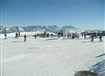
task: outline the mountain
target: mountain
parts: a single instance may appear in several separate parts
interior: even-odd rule
[[[64,26],[60,29],[60,33],[61,32],[66,35],[69,33],[78,32],[79,32],[79,29],[76,28],[72,26]]]
[[[3,32],[11,33],[20,31],[23,32],[25,28],[21,26],[0,26],[0,33],[5,33]]]
[[[67,31],[71,32],[70,31],[78,30],[78,29],[72,26],[68,26],[58,27],[57,25],[45,26],[47,25],[40,26],[42,25],[33,25],[31,26],[0,26],[0,31],[1,33],[8,32],[6,33],[19,32],[17,31],[24,32],[30,32],[39,31],[44,32],[44,31],[56,33],[61,32],[69,32]]]
[[[49,32],[56,33],[56,34],[60,32],[64,34],[65,35],[67,35],[69,33],[75,33],[76,32],[80,34],[82,32],[89,32],[87,33],[91,32],[89,33],[94,32],[98,33],[99,31],[99,33],[103,32],[105,36],[105,30],[82,30],[72,26],[71,25],[59,27],[60,26],[54,25],[49,26],[43,25],[44,26],[38,25],[24,26],[6,26],[2,25],[1,27],[0,25],[0,33],[5,33],[5,32],[9,33],[18,32],[18,31],[23,32],[46,32],[44,31]]]

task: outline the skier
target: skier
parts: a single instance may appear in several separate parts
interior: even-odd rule
[[[86,39],[86,33],[84,31],[84,39]]]
[[[19,38],[20,36],[20,32],[18,32]]]
[[[26,33],[24,36],[24,42],[26,42]]]
[[[4,33],[5,39],[7,39],[7,33]]]
[[[102,34],[99,34],[99,42],[102,42]]]
[[[53,34],[51,34],[51,37],[53,37]]]
[[[82,38],[83,36],[83,32],[81,32]]]
[[[18,33],[16,32],[15,34],[15,38],[18,38]]]
[[[91,41],[94,41],[94,35],[95,34],[91,33]]]
[[[36,35],[34,35],[34,36],[36,40]]]
[[[46,34],[47,38],[49,38],[49,33]]]
[[[76,38],[75,37],[75,35],[76,34],[72,33],[72,39]]]
[[[58,38],[60,38],[60,31],[58,34]]]

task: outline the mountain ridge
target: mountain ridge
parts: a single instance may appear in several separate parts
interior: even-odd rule
[[[54,25],[49,26],[43,25],[44,26],[38,25],[32,25],[30,26],[0,26],[0,33],[5,33],[3,32],[11,33],[20,31],[21,32],[31,32],[38,31],[45,32],[43,31],[50,32],[57,33],[62,31],[63,32],[66,30],[80,30],[76,28],[75,27],[70,25],[66,26],[58,27],[60,26]]]

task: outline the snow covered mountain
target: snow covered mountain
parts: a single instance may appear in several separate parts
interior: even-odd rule
[[[57,32],[59,28],[59,27],[55,25],[51,26],[47,26],[43,25],[44,26],[38,25],[32,25],[34,26],[29,26],[25,27],[24,31],[29,32],[35,31],[39,31],[44,32],[44,31],[51,32]]]
[[[49,32],[56,33],[56,34],[60,32],[64,34],[65,35],[67,35],[69,33],[75,33],[75,32],[79,34],[81,34],[81,32],[88,32],[86,33],[97,32],[95,33],[101,32],[99,33],[103,32],[105,36],[105,30],[82,30],[78,28],[71,26],[71,25],[59,27],[60,26],[54,25],[49,26],[43,25],[44,26],[38,25],[24,26],[2,26],[4,25],[0,26],[0,33],[4,33],[5,32],[10,33],[19,32],[17,31],[24,32],[46,32],[44,31]]]
[[[21,32],[25,30],[25,27],[19,26],[0,26],[0,33],[5,33],[3,32],[11,33],[19,31],[21,31]]]
[[[67,26],[59,27],[55,25],[48,26],[42,25],[44,26],[38,25],[33,25],[31,26],[22,26],[24,27],[20,26],[0,26],[0,33],[9,32],[7,33],[19,32],[17,31],[24,32],[30,32],[39,31],[44,32],[44,31],[57,33],[60,32],[70,31],[69,32],[72,30],[73,31],[74,30],[78,30],[78,29],[72,26]]]

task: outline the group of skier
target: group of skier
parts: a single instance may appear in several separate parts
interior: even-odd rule
[[[96,37],[98,36],[99,40],[99,42],[102,42],[102,37],[103,37],[102,33],[98,33],[98,35],[97,35],[94,33],[90,33],[91,42],[93,42]],[[71,39],[78,38],[79,40],[79,34],[77,33],[70,33],[72,34],[68,34],[67,37],[70,38],[71,36]],[[87,39],[87,34],[84,32],[82,32],[81,35],[84,39]],[[15,34],[15,38],[21,37],[20,36],[20,32],[16,32]],[[63,33],[58,33],[58,38],[63,37]],[[24,37],[24,42],[26,42],[26,39],[27,37],[25,33],[23,37]],[[7,39],[7,33],[4,33],[5,39]],[[48,37],[49,37],[49,34],[44,34]],[[37,35],[34,35],[34,36],[36,40]],[[53,37],[53,34],[51,34],[51,37]]]
[[[68,33],[67,35],[62,33],[58,33],[58,38],[66,36],[68,38],[74,39],[77,38],[79,39],[79,34],[77,33]]]
[[[20,36],[20,32],[16,33],[18,32],[15,33],[15,38],[21,37]],[[24,34],[24,42],[26,42],[26,38],[27,38],[26,34]]]
[[[20,32],[16,32],[15,34],[15,38],[21,37],[20,36]],[[24,34],[24,42],[26,42],[26,38],[27,38],[26,34]],[[7,39],[7,33],[6,32],[4,33],[5,39]]]
[[[18,32],[15,33],[15,38],[21,37],[20,36],[20,32],[16,33]],[[24,42],[26,42],[26,38],[27,38],[26,34],[24,34]]]
[[[96,37],[100,38],[99,39],[99,42],[102,42],[102,37],[103,37],[102,33],[96,33],[98,34],[94,33],[90,33],[91,42],[93,42]],[[81,33],[82,37],[84,37],[84,39],[87,39],[87,35],[84,31],[84,33]]]
[[[21,37],[20,36],[20,32],[16,33],[18,32],[15,33],[15,38]]]

